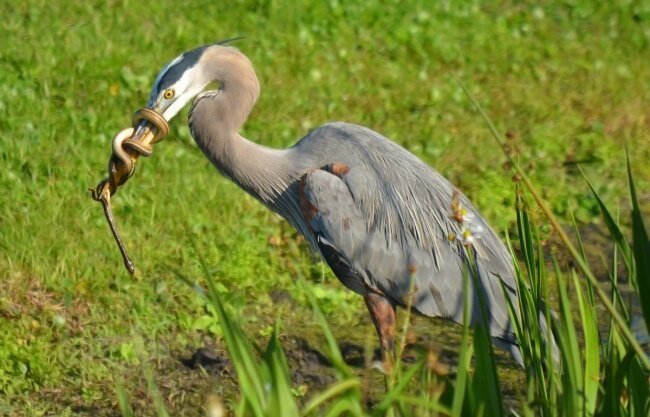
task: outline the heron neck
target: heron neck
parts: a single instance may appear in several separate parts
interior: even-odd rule
[[[298,179],[304,171],[303,163],[300,158],[293,158],[292,149],[280,150],[270,148],[254,143],[239,135],[237,131],[221,129],[215,124],[209,122],[209,114],[215,114],[219,105],[213,102],[197,105],[194,110],[191,125],[193,135],[199,147],[219,171],[265,205],[283,217],[305,236],[313,249],[318,251],[318,246],[309,231],[309,227],[302,217],[299,203],[297,199]],[[205,112],[206,116],[201,116]]]
[[[251,142],[240,135],[239,130],[247,118],[259,95],[259,84],[251,64],[244,55],[235,50],[223,48],[214,51],[213,55],[207,57],[206,67],[210,72],[209,77],[221,84],[221,90],[204,93],[196,99],[189,116],[190,129],[198,145],[209,159],[221,172],[268,206],[282,214],[282,206],[287,204],[278,200],[295,180],[299,173],[289,160],[290,151],[273,149]]]

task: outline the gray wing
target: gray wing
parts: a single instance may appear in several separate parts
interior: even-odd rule
[[[474,216],[473,225],[482,230],[481,239],[474,244],[479,255],[489,266],[490,270],[498,272],[508,286],[515,288],[514,274],[509,253],[496,235],[467,198],[442,176],[411,153],[376,132],[363,127],[345,123],[330,123],[311,132],[294,147],[296,164],[305,160],[310,167],[324,167],[338,162],[351,168],[351,173],[342,177],[358,208],[370,226],[375,227],[385,234],[387,241],[402,241],[408,236],[413,244],[426,251],[432,251],[436,265],[441,266],[448,258],[438,251],[449,235],[458,235],[462,232],[457,222],[452,220],[452,201],[454,194],[458,194],[461,205]]]
[[[422,245],[413,230],[403,229],[388,234],[374,213],[368,213],[368,195],[374,188],[373,182],[378,180],[375,171],[360,163],[355,165],[331,164],[305,175],[301,181],[301,207],[306,220],[324,258],[341,281],[353,291],[362,294],[369,290],[380,292],[401,305],[407,305],[411,282],[413,286],[412,307],[425,316],[448,318],[462,324],[463,310],[463,273],[467,259],[464,246],[458,241],[450,241],[445,233],[461,232],[460,228],[447,219],[451,214],[451,207],[445,218],[445,228],[440,230],[433,245]],[[494,259],[490,251],[485,251],[478,261],[481,291],[487,304],[488,319],[492,336],[510,344],[514,339],[500,280],[503,271],[508,271],[504,264],[508,259]],[[375,210],[388,210],[393,201],[403,200],[403,196],[393,196],[375,204]],[[472,323],[476,322],[481,316],[476,292],[474,292]],[[345,165],[344,172],[331,169],[336,165]],[[452,191],[445,204],[451,205]],[[510,296],[516,297],[515,289],[511,287]],[[503,277],[507,283],[512,279],[512,275]],[[387,189],[399,192],[394,186]],[[461,195],[464,204],[470,203]],[[434,223],[441,219],[429,219]],[[416,207],[423,206],[419,201]]]

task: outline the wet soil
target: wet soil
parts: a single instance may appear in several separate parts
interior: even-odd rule
[[[324,390],[337,380],[335,370],[327,357],[324,340],[317,338],[308,340],[299,335],[284,334],[280,339],[290,370],[290,374],[295,389],[302,397],[298,399],[306,402],[314,393]],[[438,368],[445,373],[454,373],[457,361],[461,327],[441,320],[418,317],[412,317],[405,350],[402,356],[403,366],[407,367],[424,356],[434,352]],[[381,362],[381,355],[375,339],[374,331],[368,319],[362,318],[358,329],[352,329],[354,333],[346,336],[337,336],[340,350],[347,365],[354,369],[362,380],[368,407],[380,400],[384,392],[384,376],[377,368]],[[184,356],[177,358],[184,370],[180,370],[186,380],[209,378],[211,382],[203,387],[205,394],[210,390],[215,391],[224,398],[236,398],[237,392],[235,372],[225,350],[214,345],[198,347]],[[514,406],[516,390],[523,379],[523,373],[505,352],[497,352],[503,384],[503,392],[508,404]]]

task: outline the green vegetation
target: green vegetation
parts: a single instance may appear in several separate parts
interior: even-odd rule
[[[517,415],[562,416],[615,416],[646,417],[650,411],[650,356],[638,349],[636,338],[624,335],[630,332],[630,312],[621,301],[621,291],[613,285],[605,304],[610,317],[622,315],[626,318],[619,327],[613,318],[604,345],[600,345],[594,291],[601,291],[600,284],[588,281],[585,290],[574,271],[568,277],[556,268],[557,290],[559,297],[559,319],[543,300],[549,299],[548,280],[537,227],[530,217],[523,196],[518,194],[520,207],[517,211],[517,229],[525,267],[517,269],[520,318],[514,315],[514,304],[510,306],[523,354],[526,384],[519,392]],[[280,327],[278,322],[265,350],[259,358],[241,328],[226,309],[213,280],[208,278],[208,294],[198,293],[210,303],[223,331],[223,336],[238,377],[240,396],[233,407],[236,416],[307,416],[311,415],[390,416],[504,416],[513,414],[511,410],[506,411],[500,390],[496,357],[491,346],[487,321],[477,328],[471,342],[468,327],[463,330],[457,371],[452,377],[430,352],[405,370],[398,365],[388,377],[384,397],[372,407],[364,407],[367,384],[346,365],[325,317],[312,298],[316,317],[326,337],[328,358],[336,370],[336,381],[325,390],[313,396],[302,410],[293,392],[287,361],[278,339]],[[635,293],[640,296],[643,314],[650,312],[650,305],[640,292],[650,284],[650,271],[645,263],[650,251],[650,241],[638,211],[633,179],[630,174],[634,250],[632,251],[609,211],[595,194],[617,250],[621,253]],[[225,407],[219,399],[206,405],[207,415],[224,415]],[[470,262],[465,279],[465,288],[475,284],[476,271]],[[466,289],[464,316],[468,322],[472,301]],[[569,297],[569,289],[573,290],[579,309],[579,319],[573,315],[574,303]],[[132,415],[127,398],[122,400],[124,415]],[[557,350],[544,342],[552,338],[557,341]],[[578,327],[584,333],[584,345],[579,344]],[[200,258],[206,276],[210,276],[205,260]],[[541,324],[539,310],[551,327]],[[583,274],[590,275],[589,265],[584,264]],[[167,415],[164,408],[159,408],[158,415]],[[616,283],[616,271],[609,276]],[[576,257],[576,262],[583,263],[584,259]],[[553,215],[547,219],[553,224]],[[158,392],[154,384],[152,392]]]
[[[336,1],[295,4],[281,1],[179,2],[50,2],[33,0],[0,4],[3,32],[0,54],[0,246],[0,414],[112,415],[133,406],[137,415],[154,413],[163,404],[174,415],[196,415],[210,389],[229,399],[237,387],[211,375],[187,369],[177,361],[223,333],[213,302],[196,296],[179,274],[199,290],[211,282],[225,307],[250,338],[266,339],[275,331],[275,316],[282,316],[281,334],[317,340],[321,329],[311,317],[309,295],[313,293],[338,339],[372,332],[359,299],[339,285],[326,267],[313,262],[304,244],[286,224],[217,174],[195,147],[182,116],[171,124],[171,133],[114,199],[114,211],[137,269],[135,278],[126,275],[97,203],[91,201],[86,190],[103,178],[112,135],[130,124],[130,115],[147,101],[150,84],[161,67],[180,52],[222,38],[245,35],[237,44],[252,60],[260,77],[262,96],[243,134],[268,146],[290,146],[309,129],[327,121],[344,120],[369,126],[404,145],[464,189],[498,231],[518,236],[510,168],[456,78],[460,79],[507,139],[509,154],[539,188],[542,198],[564,225],[571,225],[574,215],[579,229],[594,224],[611,231],[619,262],[640,277],[647,264],[632,267],[632,259],[645,260],[638,226],[631,246],[623,241],[650,206],[650,133],[649,105],[650,7],[641,1],[484,2],[368,1],[354,5]],[[585,393],[591,393],[584,405],[558,404],[557,389],[565,380],[544,384],[545,370],[538,366],[525,377],[531,390],[518,395],[541,398],[553,408],[616,406],[622,379],[645,380],[618,327],[601,347],[600,373],[615,383],[597,386],[586,376],[595,370],[594,350],[577,351],[577,346],[593,346],[593,331],[562,347],[563,354],[578,355],[590,366],[572,370],[572,387],[584,380]],[[638,208],[628,217],[623,144],[632,158]],[[569,315],[589,323],[595,291],[587,286],[574,310],[557,309],[565,320]],[[568,257],[547,224],[540,224],[540,238],[560,260]],[[474,381],[465,374],[466,397],[442,403],[456,411],[471,398]],[[562,304],[563,285],[575,286],[571,273],[558,273],[558,303]],[[602,279],[618,282],[620,271],[608,259]],[[614,292],[612,302],[625,320],[627,299]],[[593,248],[586,251],[591,269],[603,263]],[[585,171],[599,197],[588,191],[578,166]],[[308,403],[318,396],[307,388],[307,393],[293,391]],[[280,357],[273,337],[269,357]],[[388,394],[384,411],[399,401]],[[207,271],[196,261],[199,247]],[[604,205],[612,211],[599,220]],[[647,280],[632,284],[647,289]],[[547,267],[538,257],[539,271]]]

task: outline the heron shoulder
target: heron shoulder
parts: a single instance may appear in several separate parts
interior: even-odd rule
[[[419,159],[402,147],[379,133],[367,127],[345,122],[330,122],[313,129],[294,146],[302,156],[316,156],[326,162],[333,158],[344,158],[347,162],[358,163],[366,162],[371,163],[375,159],[379,159],[378,163],[387,155],[411,165],[419,165],[420,169],[430,170],[431,168],[422,163]],[[413,166],[412,170],[418,167]]]
[[[349,172],[343,179],[366,218],[385,232],[387,240],[398,241],[405,239],[405,233],[413,238],[413,243],[421,249],[439,253],[441,245],[448,245],[448,236],[461,234],[461,226],[453,219],[454,199],[456,195],[463,209],[472,214],[477,227],[483,230],[481,241],[476,243],[477,248],[491,258],[507,258],[508,254],[496,235],[469,200],[438,172],[406,149],[373,130],[358,125],[341,122],[332,122],[311,131],[303,140],[304,146],[300,153],[302,157],[309,158],[316,167],[320,168],[333,163],[340,163],[349,167]],[[506,265],[499,272],[511,274]]]

